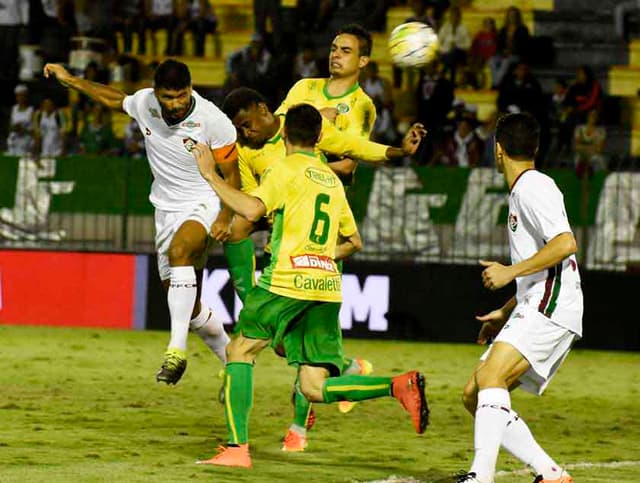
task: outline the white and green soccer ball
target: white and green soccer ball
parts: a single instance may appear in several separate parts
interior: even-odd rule
[[[409,22],[397,26],[393,30],[390,35],[388,44],[390,53],[394,64],[399,67],[419,67],[427,64],[433,60],[437,54],[439,46],[437,33],[429,26],[421,22]]]

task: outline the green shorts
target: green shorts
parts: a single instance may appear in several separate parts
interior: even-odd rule
[[[288,364],[296,366],[307,365],[326,367],[332,376],[340,375],[344,364],[344,356],[339,318],[340,303],[300,300],[278,295],[256,286],[248,294],[239,316],[239,321],[235,331],[250,339],[271,340],[271,346],[275,349],[283,347]]]

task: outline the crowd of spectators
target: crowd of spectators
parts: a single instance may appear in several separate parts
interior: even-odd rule
[[[577,69],[575,80],[558,79],[551,94],[544,91],[530,67],[532,38],[518,7],[507,8],[499,29],[495,18],[487,16],[478,32],[470,32],[464,22],[464,8],[471,2],[440,0],[299,0],[290,3],[279,0],[253,0],[254,32],[248,44],[225,58],[226,79],[216,99],[238,86],[258,88],[275,107],[295,81],[301,78],[328,76],[327,53],[335,31],[344,24],[355,21],[373,32],[386,31],[386,9],[400,4],[410,8],[412,15],[405,20],[423,22],[438,30],[441,45],[439,59],[421,69],[393,69],[393,78],[386,80],[373,60],[362,73],[361,84],[377,106],[377,120],[372,135],[375,140],[391,144],[398,142],[405,125],[414,120],[424,123],[430,133],[415,162],[425,165],[492,166],[493,132],[497,116],[502,112],[530,111],[543,126],[539,161],[548,165],[572,165],[582,174],[605,168],[604,145],[607,132],[598,122],[602,104],[603,91],[588,65]],[[1,54],[5,68],[0,73],[0,94],[9,124],[5,129],[6,153],[48,155],[83,153],[144,155],[144,141],[133,122],[126,126],[124,140],[115,139],[110,113],[81,95],[70,99],[55,92],[29,92],[30,83],[18,84],[18,49],[21,44],[39,45],[43,61],[68,61],[72,36],[85,36],[98,39],[106,45],[103,62],[89,62],[81,75],[99,82],[122,79],[112,71],[114,64],[126,73],[119,75],[137,81],[150,77],[152,66],[139,65],[143,54],[179,56],[184,53],[184,34],[191,31],[194,44],[191,53],[204,57],[207,36],[214,37],[215,57],[222,53],[214,2],[207,0],[33,0],[6,0],[0,14],[0,37],[5,47]],[[476,107],[455,98],[456,89],[494,89],[498,93],[496,111],[479,121]],[[397,94],[410,91],[413,109],[410,118],[399,114]],[[163,53],[156,35],[161,29],[167,33]],[[115,36],[120,31],[122,39],[119,52]]]

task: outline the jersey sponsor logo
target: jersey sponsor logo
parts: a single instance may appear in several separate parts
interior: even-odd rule
[[[191,129],[202,126],[201,125],[201,123],[190,120],[181,123],[181,127],[183,127]]]
[[[315,183],[325,187],[334,188],[337,184],[337,178],[331,173],[318,169],[310,167],[305,170],[305,175],[307,178]]]
[[[336,107],[337,111],[341,114],[345,114],[349,112],[350,110],[350,108],[348,104],[343,103],[339,103]]]
[[[296,256],[291,256],[290,258],[293,269],[311,269],[309,268],[318,269],[333,273],[337,272],[334,261],[328,256],[308,254],[304,254]]]
[[[155,108],[151,107],[153,108],[149,108],[149,111],[152,117],[155,118],[161,118],[160,112]]]
[[[191,152],[198,142],[191,138],[183,138],[183,141],[182,139],[185,149],[189,152]]]
[[[149,136],[151,135],[151,131],[147,126],[145,129],[145,135]]]
[[[508,217],[508,225],[512,232],[516,232],[518,224],[518,219],[516,214],[512,213],[510,213]]]
[[[312,277],[299,274],[294,276],[294,288],[299,289],[312,291],[335,292],[341,292],[341,276],[339,275],[330,278],[324,277]]]

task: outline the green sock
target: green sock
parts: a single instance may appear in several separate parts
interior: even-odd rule
[[[247,294],[255,286],[255,248],[251,237],[237,242],[228,242],[223,244],[224,253],[228,263],[229,272],[234,286],[240,299],[244,302]]]
[[[248,442],[248,426],[249,414],[252,406],[253,374],[253,364],[242,362],[231,362],[226,365],[225,382],[225,414],[230,444],[243,444]]]
[[[312,403],[307,400],[300,390],[298,378],[296,379],[294,397],[294,415],[293,424],[306,432],[307,424],[311,409]]]
[[[350,401],[358,401],[392,395],[391,394],[392,377],[380,377],[356,375],[344,375],[346,376],[331,377],[326,380],[323,389],[323,402],[328,403],[345,400]]]

